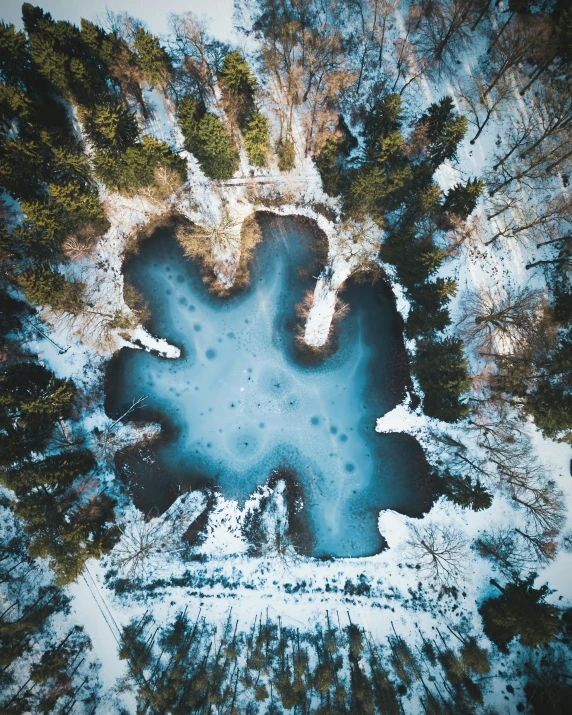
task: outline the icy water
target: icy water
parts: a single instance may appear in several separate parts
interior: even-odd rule
[[[243,501],[279,467],[295,470],[304,502],[303,512],[312,535],[311,552],[317,556],[364,556],[379,552],[385,544],[377,528],[378,511],[389,508],[417,517],[431,505],[426,486],[427,466],[418,442],[406,435],[381,435],[375,432],[375,419],[396,406],[403,397],[407,376],[399,318],[387,289],[382,286],[349,285],[343,297],[351,306],[339,329],[338,350],[318,364],[308,365],[298,359],[294,345],[295,307],[321,270],[312,249],[317,239],[309,224],[293,218],[262,218],[264,240],[256,250],[249,287],[240,295],[224,300],[208,295],[196,265],[186,259],[169,230],[159,230],[143,243],[139,254],[126,265],[126,275],[150,303],[152,332],[183,348],[180,360],[166,360],[140,350],[123,348],[109,365],[106,383],[106,410],[117,417],[137,398],[147,394],[146,407],[132,416],[136,419],[153,419],[162,423],[163,437],[147,451],[140,449],[125,468],[136,503],[144,510],[167,508],[182,487],[218,486],[226,498]]]

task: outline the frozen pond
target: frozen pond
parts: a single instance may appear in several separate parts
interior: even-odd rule
[[[150,303],[152,332],[183,348],[180,360],[166,360],[140,350],[122,349],[108,367],[106,406],[109,415],[118,416],[137,398],[147,394],[146,406],[132,417],[162,422],[164,437],[125,469],[136,503],[144,510],[167,508],[182,487],[218,486],[226,498],[245,499],[280,466],[295,470],[305,502],[303,511],[315,542],[310,550],[317,556],[365,556],[381,551],[384,542],[376,527],[379,510],[389,508],[417,517],[429,507],[426,464],[419,443],[406,435],[381,435],[374,432],[376,418],[393,408],[403,397],[407,374],[399,320],[389,293],[383,286],[350,285],[343,296],[351,310],[340,326],[338,351],[318,364],[306,365],[296,357],[293,335],[296,322],[294,307],[314,284],[320,268],[311,249],[317,239],[308,224],[293,218],[262,217],[264,240],[255,252],[249,288],[227,301],[209,295],[196,266],[186,259],[170,231],[161,228],[142,244],[140,253],[128,262],[125,273]]]

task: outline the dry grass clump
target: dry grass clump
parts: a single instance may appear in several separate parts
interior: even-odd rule
[[[253,213],[243,221],[240,234],[241,246],[240,260],[236,268],[234,279],[233,288],[237,289],[247,286],[250,280],[250,267],[253,254],[256,247],[262,240],[263,236],[259,221]]]
[[[146,325],[150,318],[150,311],[148,303],[140,291],[129,281],[124,276],[123,295],[126,304],[131,310],[140,324]]]
[[[254,215],[250,215],[242,222],[225,209],[220,219],[209,219],[200,225],[193,224],[177,227],[176,232],[177,239],[183,248],[185,255],[199,263],[204,283],[212,293],[221,296],[230,296],[247,285],[250,277],[250,262],[255,248],[262,239],[262,232],[258,221]],[[238,261],[234,260],[238,254]]]

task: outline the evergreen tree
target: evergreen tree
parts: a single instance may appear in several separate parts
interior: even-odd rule
[[[408,294],[413,304],[407,319],[406,330],[408,337],[413,338],[420,336],[427,336],[444,330],[451,322],[449,311],[447,306],[450,299],[456,292],[457,286],[456,282],[450,279],[437,278],[435,282],[427,282],[414,285],[408,288]],[[420,275],[425,267],[422,266]]]
[[[4,369],[0,372],[0,465],[9,466],[15,462],[27,457],[32,452],[39,452],[43,450],[57,420],[68,418],[71,414],[76,391],[72,381],[56,378],[51,371],[36,363],[20,363]]]
[[[95,467],[95,461],[92,454],[83,450],[75,452],[63,452],[59,454],[48,456],[42,460],[33,462],[28,462],[16,468],[11,468],[0,474],[0,482],[20,496],[43,487],[44,491],[62,493],[69,489],[80,475],[92,471]]]
[[[47,159],[46,153],[38,142],[32,139],[29,140],[17,137],[0,143],[0,185],[14,198],[18,200],[29,200],[41,196],[43,187],[42,181],[44,170],[44,163]]]
[[[187,95],[180,100],[177,107],[177,119],[185,140],[185,146],[190,153],[196,147],[200,122],[205,113],[205,108],[191,95]]]
[[[561,630],[560,609],[544,601],[551,592],[546,584],[537,589],[532,586],[537,574],[531,574],[526,580],[507,583],[503,589],[496,582],[491,581],[501,592],[500,597],[486,599],[478,609],[483,621],[484,633],[504,652],[508,652],[507,646],[512,639],[518,637],[522,645],[532,648],[550,643]]]
[[[367,148],[373,147],[380,139],[400,131],[402,124],[404,112],[403,103],[401,96],[397,94],[387,94],[376,98],[371,108],[367,113],[364,122],[364,135]]]
[[[104,494],[95,494],[85,501],[79,489],[64,491],[32,491],[20,496],[14,506],[16,515],[24,522],[24,530],[30,537],[28,552],[34,558],[47,558],[55,577],[55,582],[61,586],[71,583],[77,579],[83,570],[87,560],[91,558],[99,559],[101,555],[112,549],[118,538],[116,531],[112,525],[114,518],[114,501]],[[84,476],[81,472],[77,472],[76,478]]]
[[[230,179],[238,168],[239,160],[239,154],[233,144],[231,136],[225,129],[221,121],[211,113],[206,113],[200,122],[198,134],[198,144],[200,149],[198,158],[205,172],[210,178],[222,180]]]
[[[260,167],[266,167],[268,162],[268,157],[270,150],[268,120],[261,112],[255,112],[248,121],[244,130],[243,135],[244,145],[250,162],[253,166]]]
[[[44,692],[40,695],[37,707],[37,712],[53,712],[60,698],[68,696],[73,689],[73,676],[78,659],[87,649],[91,648],[91,641],[85,634],[82,627],[76,625],[57,643],[49,643],[39,659],[31,665],[30,676],[33,683],[37,686],[44,686]]]
[[[89,481],[88,477],[96,465],[92,454],[86,451],[69,451],[50,456],[38,461],[25,461],[0,472],[0,482],[16,493],[16,500],[13,505],[16,514],[24,523],[24,531],[29,535],[28,550],[31,557],[48,558],[58,584],[63,585],[76,579],[88,558],[97,558],[112,547],[117,539],[116,531],[108,525],[114,518],[114,502],[107,496],[94,490],[97,483]]]
[[[194,155],[199,162],[203,171],[210,179],[226,180],[232,177],[239,165],[239,154],[235,147],[231,136],[219,118],[208,112],[191,96],[186,96],[179,104],[177,114],[180,126],[185,138],[185,148]]]
[[[25,29],[28,34],[31,55],[36,68],[62,95],[71,97],[80,104],[89,106],[109,96],[109,89],[107,85],[108,76],[105,68],[84,43],[79,29],[70,23],[63,21],[55,22],[50,14],[25,2],[22,7],[22,15]]]
[[[172,64],[168,52],[161,45],[158,38],[145,30],[141,26],[135,31],[134,47],[138,62],[148,81],[152,85],[157,84],[165,86],[169,81],[172,70]]]
[[[443,204],[443,212],[456,215],[459,219],[464,220],[474,211],[478,200],[482,193],[485,187],[485,182],[481,179],[470,179],[464,184],[458,183],[449,190],[446,195]]]
[[[470,381],[467,370],[468,364],[463,352],[463,344],[461,340],[454,338],[445,338],[440,340],[426,340],[419,343],[417,352],[413,361],[413,368],[425,396],[424,401],[424,412],[429,416],[448,422],[455,422],[467,415],[469,410],[468,405],[461,402],[461,395],[469,389]]]
[[[572,441],[572,394],[565,385],[551,382],[546,380],[541,382],[537,389],[526,397],[525,408],[526,412],[532,416],[536,425],[547,438],[559,441]]]
[[[561,14],[556,24],[554,32],[555,47],[557,56],[565,66],[572,64],[572,8],[568,7]]]
[[[161,168],[170,169],[178,176],[178,186],[186,179],[186,164],[182,158],[172,152],[168,145],[152,137],[144,137],[141,143],[129,148],[123,156],[124,167],[123,180],[127,188],[137,188],[152,185],[155,180],[155,172]]]
[[[420,118],[418,124],[427,132],[428,144],[427,152],[431,165],[436,168],[445,161],[455,159],[458,146],[465,136],[468,126],[468,121],[466,117],[457,115],[454,109],[454,102],[451,97],[445,96],[439,102],[432,104]]]
[[[39,306],[48,306],[55,310],[77,314],[81,312],[83,305],[83,298],[84,286],[81,282],[69,281],[60,273],[49,267],[36,267],[20,273],[17,279],[27,300]]]
[[[469,508],[475,511],[487,509],[492,505],[492,495],[481,483],[478,479],[473,483],[469,476],[464,476],[452,475],[446,470],[442,478],[444,482],[442,486],[443,494],[450,500],[464,508]]]
[[[221,81],[228,90],[236,95],[241,95],[253,99],[255,89],[257,85],[256,79],[252,73],[246,61],[240,53],[236,51],[232,51],[225,56],[223,60],[220,75]]]
[[[342,115],[339,115],[336,131],[326,140],[322,149],[315,159],[317,167],[320,173],[324,189],[330,196],[339,196],[347,186],[348,171],[345,161],[351,152],[359,144],[348,128]]]
[[[114,157],[118,157],[129,147],[134,145],[138,137],[138,129],[134,117],[127,107],[121,104],[107,104],[103,105],[96,105],[93,109],[82,112],[81,116],[86,132],[96,148]]]
[[[31,101],[25,92],[15,87],[0,83],[0,126],[5,132],[9,132],[12,126],[12,121],[17,118],[21,121],[25,121],[30,117]]]
[[[186,177],[186,165],[183,159],[172,152],[168,145],[152,137],[144,137],[141,142],[127,148],[121,156],[116,158],[102,152],[97,152],[94,159],[96,174],[105,185],[128,195],[134,193],[140,188],[158,186],[158,171],[169,172],[174,181],[168,181],[162,199],[183,183]]]
[[[20,329],[22,325],[22,315],[27,308],[26,304],[10,295],[6,290],[0,287],[0,350],[4,347],[7,335]]]
[[[0,76],[5,83],[14,87],[22,85],[24,78],[27,78],[30,70],[30,58],[26,36],[23,31],[16,31],[14,25],[0,22]]]
[[[327,139],[320,153],[316,158],[316,165],[320,173],[324,190],[329,196],[338,196],[342,188],[342,168],[340,160],[340,142],[337,136],[333,136]]]
[[[15,681],[26,682],[21,673],[26,673],[30,662],[35,656],[34,650],[41,641],[52,616],[57,613],[66,613],[69,609],[69,600],[62,591],[49,582],[42,584],[42,579],[38,579],[38,567],[26,553],[27,542],[9,506],[4,502],[0,507],[0,516],[3,526],[0,536],[0,582],[2,590],[2,618],[0,622],[0,710],[7,713],[32,711],[32,707],[26,707],[26,691],[22,692],[22,700],[7,707],[18,688],[14,686]],[[26,662],[17,661],[24,655]]]

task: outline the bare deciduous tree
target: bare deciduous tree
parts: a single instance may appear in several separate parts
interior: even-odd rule
[[[186,547],[182,543],[181,538],[198,513],[195,509],[190,512],[187,503],[189,495],[183,495],[165,514],[154,518],[133,508],[124,522],[118,525],[121,535],[120,541],[112,553],[112,560],[129,578],[145,576],[153,560],[167,556],[174,553],[183,551]]]
[[[478,290],[467,291],[461,299],[461,319],[458,324],[459,333],[467,343],[475,345],[479,353],[483,355],[503,354],[537,341],[544,333],[544,317],[546,310],[546,303],[541,291],[528,288],[498,288],[491,285]]]
[[[197,94],[205,106],[209,107],[216,103],[216,74],[229,47],[225,44],[213,39],[208,32],[208,26],[204,19],[200,19],[191,12],[180,14],[173,14],[169,15],[170,40],[169,49],[174,58],[177,71],[175,82],[178,92]]]
[[[112,422],[103,430],[98,430],[94,431],[95,439],[95,444],[94,449],[100,458],[104,459],[112,457],[117,451],[134,442],[134,436],[130,430],[126,430],[124,425],[119,423],[141,406],[148,396],[142,396],[137,399],[133,399],[131,406],[118,418]]]
[[[494,561],[503,575],[508,579],[533,571],[538,567],[537,560],[519,537],[515,529],[509,526],[502,526],[498,525],[486,530],[474,541],[474,549],[483,557]]]
[[[436,63],[439,70],[455,53],[469,35],[469,30],[475,19],[476,4],[472,0],[440,0],[425,4],[426,9],[423,14],[416,38],[418,49],[421,55]]]
[[[519,471],[513,467],[505,467],[503,471],[510,491],[511,498],[525,510],[529,521],[538,533],[555,536],[561,528],[564,522],[566,512],[562,493],[554,481],[546,478],[539,467],[530,472]]]
[[[344,3],[321,3],[314,0],[294,4],[269,0],[253,0],[250,4],[254,21],[254,28],[261,40],[261,55],[264,69],[281,100],[276,107],[280,124],[280,139],[291,136],[294,109],[299,109],[305,131],[305,154],[314,154],[319,151],[332,125],[336,123],[340,99],[353,83],[358,73],[351,71],[344,31],[348,15]]]
[[[360,91],[364,77],[370,77],[374,79],[380,79],[385,65],[384,51],[388,33],[387,29],[389,20],[399,5],[401,0],[348,0],[348,6],[357,14],[359,21],[356,41],[359,69],[356,87],[356,92]]]
[[[340,243],[340,253],[346,261],[351,263],[352,271],[356,273],[374,271],[379,271],[379,266],[377,258],[381,244],[382,235],[379,225],[370,219],[363,221],[356,221],[349,219],[339,224],[337,238]]]
[[[476,132],[469,143],[474,144],[483,131],[493,115],[499,116],[505,102],[512,96],[513,90],[506,78],[501,78],[493,90],[487,92],[487,86],[486,79],[483,73],[477,70],[466,83],[460,81],[457,86],[457,92],[467,113],[467,117],[470,123],[475,127]]]
[[[467,543],[463,535],[453,527],[435,522],[430,522],[421,526],[414,525],[410,526],[410,536],[406,544],[409,559],[417,563],[421,571],[427,572],[431,579],[444,585],[453,585],[467,576],[466,565],[468,561]]]

